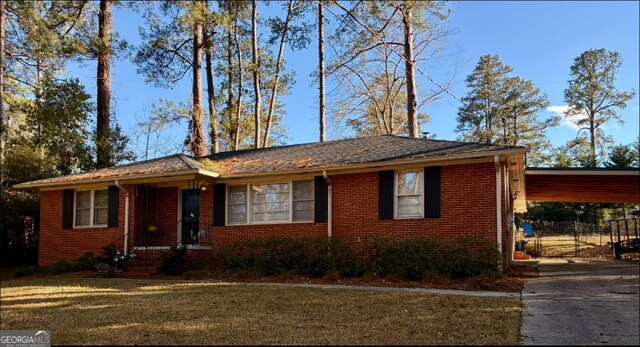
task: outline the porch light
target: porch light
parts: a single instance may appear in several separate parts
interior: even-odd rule
[[[209,184],[205,182],[202,182],[200,187],[201,191],[207,191]]]

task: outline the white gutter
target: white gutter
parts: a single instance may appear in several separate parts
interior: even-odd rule
[[[501,215],[502,205],[501,201],[502,197],[501,184],[501,173],[499,156],[495,154],[494,159],[496,174],[496,206],[497,228],[497,240],[498,254],[502,255],[502,248],[501,249],[502,241],[502,222]],[[500,261],[503,259],[500,255]],[[501,268],[501,265],[498,266]]]
[[[120,190],[125,192],[125,208],[124,215],[125,213],[124,222],[124,249],[123,251],[125,258],[128,254],[128,244],[129,222],[129,191],[120,185],[119,186],[118,180],[115,180],[115,186]]]
[[[327,206],[328,204],[327,219],[327,234],[328,240],[330,243],[332,236],[332,189],[331,182],[327,175],[326,171],[323,171],[322,175],[325,180],[327,184],[328,190],[328,195],[327,200],[328,198]]]

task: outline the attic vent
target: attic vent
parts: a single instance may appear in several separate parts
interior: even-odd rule
[[[422,132],[422,138],[427,139],[429,139],[430,132]]]

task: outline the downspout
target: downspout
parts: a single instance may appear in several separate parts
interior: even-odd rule
[[[120,190],[124,192],[125,192],[125,208],[124,215],[125,213],[124,224],[124,249],[123,251],[125,258],[128,254],[128,244],[129,222],[129,191],[125,189],[125,188],[118,184],[118,180],[115,180],[115,186]]]
[[[324,179],[327,184],[328,189],[327,204],[328,205],[327,212],[327,234],[328,240],[330,243],[332,236],[332,189],[331,182],[326,173],[326,171],[323,171],[323,175],[322,173]]]
[[[499,156],[495,154],[494,159],[496,174],[496,206],[497,228],[497,242],[498,252],[501,256],[500,255],[500,260],[499,269],[501,269],[502,255],[502,247],[501,249],[502,241],[502,220],[501,216],[502,204],[501,200],[502,196],[501,185],[501,173]]]

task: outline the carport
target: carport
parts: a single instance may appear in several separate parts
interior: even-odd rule
[[[640,170],[636,168],[632,169],[606,168],[534,168],[530,167],[525,169],[525,182],[526,200],[536,202],[566,202],[589,203],[619,203],[640,204]],[[609,222],[609,233],[614,246],[619,250],[628,251],[634,251],[640,247],[638,236],[638,218],[629,220],[613,220]],[[579,235],[584,235],[588,239],[589,232],[593,233],[596,226],[577,222],[573,223],[551,223],[544,228],[545,240],[557,243],[564,243],[553,238],[560,238],[569,231],[573,230],[575,241],[575,256],[577,256],[582,242]],[[538,239],[534,241],[535,254],[544,256],[550,253],[542,252],[541,243],[541,235],[538,233]],[[624,229],[622,233],[625,237],[621,237],[621,224]],[[598,233],[602,236],[602,228]],[[616,257],[621,253],[616,252]]]
[[[603,203],[625,203],[640,204],[640,169],[595,168],[526,168],[525,172],[526,186],[526,201],[543,202],[580,202]]]

